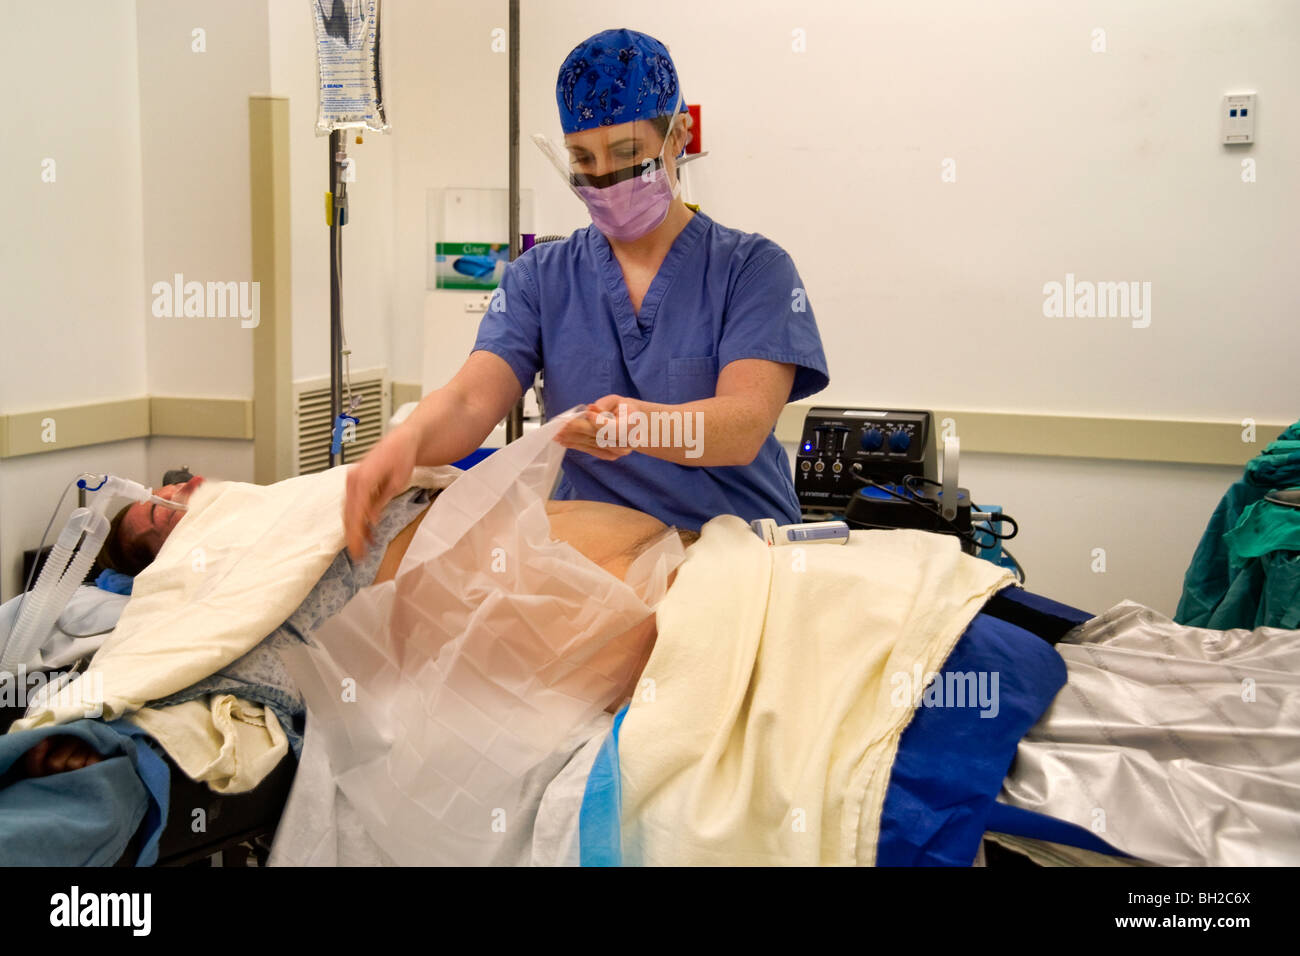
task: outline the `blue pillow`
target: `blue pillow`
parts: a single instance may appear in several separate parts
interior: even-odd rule
[[[133,586],[133,577],[113,570],[104,569],[95,580],[95,585],[102,590],[121,595],[131,595]]]

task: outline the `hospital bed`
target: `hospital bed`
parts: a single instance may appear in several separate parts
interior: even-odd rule
[[[1051,701],[1064,682],[1064,665],[1051,649],[1073,628],[1094,616],[1017,588],[1007,588],[990,599],[960,640],[944,668],[958,671],[1005,668],[1008,674],[1038,670],[1040,676],[1055,667],[1060,673],[1024,685],[1012,695],[998,734],[990,734],[991,727],[957,708],[918,709],[901,742],[892,771],[882,822],[878,862],[898,864],[942,863],[966,866],[976,855],[986,831],[1006,835],[1013,846],[1016,840],[1045,841],[1093,853],[1114,854],[1114,850],[1087,830],[1041,813],[1031,813],[996,802],[1001,781],[1015,758],[1017,743]],[[296,769],[288,758],[255,790],[247,795],[220,797],[184,777],[169,760],[171,808],[202,809],[210,824],[202,834],[193,833],[184,814],[172,813],[162,834],[159,863],[186,863],[250,842],[264,847],[275,830]],[[584,833],[584,850],[600,848],[600,833]],[[0,722],[2,730],[19,714],[11,709]],[[122,861],[133,858],[129,848]]]
[[[1026,682],[1020,691],[1003,681],[1003,718],[996,733],[972,711],[952,708],[918,709],[899,746],[881,824],[879,863],[889,865],[969,865],[979,852],[987,831],[1014,838],[997,838],[1014,850],[995,849],[988,858],[992,865],[1024,863],[1022,841],[1041,841],[1080,849],[1077,863],[1089,853],[1117,854],[1112,848],[1083,828],[1038,814],[1015,811],[994,801],[1003,778],[1014,758],[1018,741],[1060,684]],[[170,771],[170,813],[159,847],[158,865],[186,865],[220,854],[252,854],[258,862],[264,862],[294,778],[295,762],[290,755],[252,792],[235,796],[217,794],[188,778],[164,755]],[[992,597],[963,636],[944,668],[959,671],[1006,667],[1010,656],[1020,662],[1018,670],[1039,674],[1057,656],[1051,648],[1075,626],[1092,618],[1090,614],[1012,586]],[[584,832],[584,861],[599,862],[600,839]],[[208,825],[203,833],[194,833],[189,825],[194,809],[203,809]],[[22,712],[10,706],[0,713],[0,730],[5,730]],[[138,840],[123,854],[119,865],[133,864]],[[988,653],[1003,654],[1002,664],[991,662]],[[1012,715],[1017,700],[1024,700],[1021,710]]]
[[[169,812],[159,845],[158,865],[182,865],[247,846],[256,847],[255,855],[264,859],[284,807],[295,774],[295,762],[290,755],[252,792],[239,795],[220,795],[186,777],[165,754],[161,754],[169,772],[168,789]],[[990,620],[996,615],[1014,621],[1023,634],[1037,634],[1023,639],[1047,646],[1086,615],[1043,600],[1035,602],[1009,593],[990,600],[984,616]],[[110,615],[121,613],[124,603],[120,596],[87,588],[78,593],[78,600],[68,611],[76,614],[75,625],[67,627],[74,632],[98,629],[115,622],[114,618],[94,620],[87,603],[101,603]],[[12,706],[0,714],[0,730],[5,730],[23,711]],[[140,845],[138,836],[122,855],[121,864],[133,863]],[[207,823],[202,832],[194,832],[191,823],[195,810],[201,810]],[[986,780],[986,787],[996,787],[997,778]]]
[[[162,834],[157,865],[184,865],[246,846],[263,863],[294,778],[295,762],[290,755],[252,792],[233,796],[214,793],[204,784],[193,782],[162,753],[170,771],[169,800],[171,811]],[[970,631],[982,631],[1000,621],[1020,634],[1022,640],[1049,647],[1077,623],[1092,616],[1013,588],[992,598]],[[953,799],[953,788],[966,789],[968,799],[988,805],[1001,774],[991,779],[984,773],[982,796],[970,792],[970,781],[979,776],[967,768],[941,778],[898,780],[892,791],[893,799],[910,806],[912,813],[918,804],[931,803],[929,814],[949,813],[959,801]],[[883,828],[884,862],[953,862],[934,849],[922,852],[908,834],[905,824],[887,814]],[[917,743],[905,742],[898,765],[903,775],[907,766],[932,762],[927,760],[928,737],[919,720],[910,735]],[[973,854],[984,831],[972,832],[970,818],[950,824],[962,831],[961,848],[974,841]],[[208,824],[203,832],[193,833],[190,826],[193,810],[202,809]],[[117,865],[132,865],[140,843],[137,835]],[[8,707],[0,717],[0,730],[6,730],[22,710]],[[942,798],[937,791],[950,788]],[[1081,841],[1095,849],[1095,842]],[[1016,741],[1009,740],[1012,753]],[[958,658],[953,665],[964,666]],[[942,731],[950,735],[952,726]]]

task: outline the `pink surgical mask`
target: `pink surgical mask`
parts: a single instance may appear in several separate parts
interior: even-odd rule
[[[573,175],[573,187],[588,209],[594,225],[606,236],[621,241],[632,241],[643,237],[664,222],[676,193],[664,168],[661,152],[652,165],[648,163],[635,165],[600,177]]]

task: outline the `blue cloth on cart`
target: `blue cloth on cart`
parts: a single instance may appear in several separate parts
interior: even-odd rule
[[[137,866],[152,866],[158,859],[160,841],[168,819],[169,809],[171,774],[170,767],[151,743],[151,737],[145,730],[126,720],[119,720],[111,722],[108,727],[137,742],[136,757],[136,770],[150,798],[145,813],[141,831],[143,839],[136,863]]]
[[[0,866],[109,866],[118,861],[143,821],[145,844],[136,863],[148,866],[157,860],[158,841],[166,820],[170,773],[163,759],[142,739],[142,732],[126,723],[85,719],[62,725],[50,725],[0,736]],[[51,736],[73,736],[87,742],[105,759],[90,766],[37,778],[20,777],[22,756],[40,741]]]

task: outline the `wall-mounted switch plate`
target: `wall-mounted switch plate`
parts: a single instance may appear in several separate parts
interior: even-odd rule
[[[1221,110],[1222,128],[1222,143],[1227,144],[1249,144],[1254,142],[1254,132],[1256,108],[1256,93],[1227,94],[1223,98]]]

